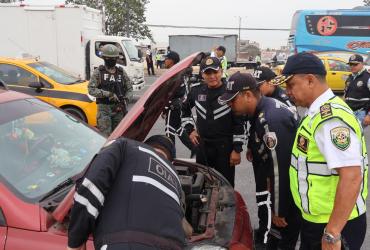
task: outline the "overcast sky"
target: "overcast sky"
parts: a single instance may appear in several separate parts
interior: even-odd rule
[[[242,16],[242,27],[265,28],[290,28],[291,23],[291,19],[295,11],[301,9],[335,9],[352,8],[363,4],[363,0],[279,0],[176,0],[150,0],[146,12],[148,24],[192,25],[197,26],[238,27],[238,16]],[[241,38],[259,42],[263,48],[271,47],[276,48],[282,45],[286,45],[289,32],[275,31],[241,31]],[[168,43],[168,35],[185,34],[237,34],[239,31],[221,30],[201,30],[185,29],[163,28],[151,28],[155,41],[159,43]],[[65,1],[55,0],[26,0],[25,3],[48,4],[61,3]]]

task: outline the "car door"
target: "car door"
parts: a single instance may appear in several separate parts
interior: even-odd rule
[[[47,94],[47,89],[51,87],[50,85],[45,86],[45,84],[41,83],[38,76],[17,65],[5,63],[0,63],[1,78],[8,86],[12,90],[30,95],[35,96],[49,103],[49,98]]]
[[[328,69],[327,76],[327,81],[332,90],[339,92],[343,92],[345,87],[345,82],[350,74],[351,74],[349,66],[344,62],[339,60],[333,59],[328,59],[327,62]]]
[[[5,244],[7,236],[7,228],[4,214],[3,213],[1,207],[0,208],[0,250],[4,250],[5,248]]]

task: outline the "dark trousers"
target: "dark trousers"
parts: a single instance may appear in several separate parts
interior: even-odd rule
[[[181,126],[181,106],[177,106],[173,107],[169,107],[169,109],[166,115],[165,124],[165,132],[166,136],[170,138],[174,143],[175,145],[175,139],[176,135],[178,136],[181,141],[189,150],[193,150],[193,145],[189,137],[189,134],[185,132]]]
[[[230,184],[234,187],[235,170],[235,166],[230,166],[230,155],[233,149],[233,145],[232,138],[228,139],[210,140],[201,139],[201,143],[198,148],[196,155],[196,161],[197,163],[209,166],[215,169],[219,172],[228,180]]]
[[[360,250],[364,240],[366,232],[366,213],[354,219],[347,222],[342,232],[342,236],[344,240],[342,242],[342,249],[356,250]],[[302,221],[301,240],[301,245],[300,250],[321,250],[321,241],[326,224],[322,224],[314,223],[304,220]]]
[[[147,65],[148,75],[155,75],[154,70],[154,68],[153,61],[147,61]]]
[[[299,235],[301,227],[301,217],[299,209],[293,204],[285,219],[288,225],[289,226],[282,228],[278,228],[274,224],[270,230],[267,243],[267,250],[295,250]]]

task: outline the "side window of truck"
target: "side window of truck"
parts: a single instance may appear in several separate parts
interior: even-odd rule
[[[24,69],[14,65],[6,64],[0,64],[0,77],[5,83],[10,85],[27,86],[32,82],[38,82],[38,80],[37,76],[28,71],[24,70]]]

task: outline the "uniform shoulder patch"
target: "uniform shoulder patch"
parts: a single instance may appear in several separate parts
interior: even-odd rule
[[[332,109],[330,104],[328,103],[326,104],[325,104],[321,106],[320,107],[320,112],[321,118],[326,118],[332,116],[333,112],[332,114]]]
[[[264,142],[267,148],[271,149],[269,150],[274,150],[276,148],[278,141],[277,137],[275,132],[267,132],[263,137]]]
[[[345,150],[349,147],[351,142],[350,137],[350,129],[346,127],[337,127],[330,130],[331,140],[334,145],[339,149],[344,151]]]
[[[307,153],[309,144],[309,141],[307,137],[301,134],[299,134],[297,138],[297,148],[304,153]]]

